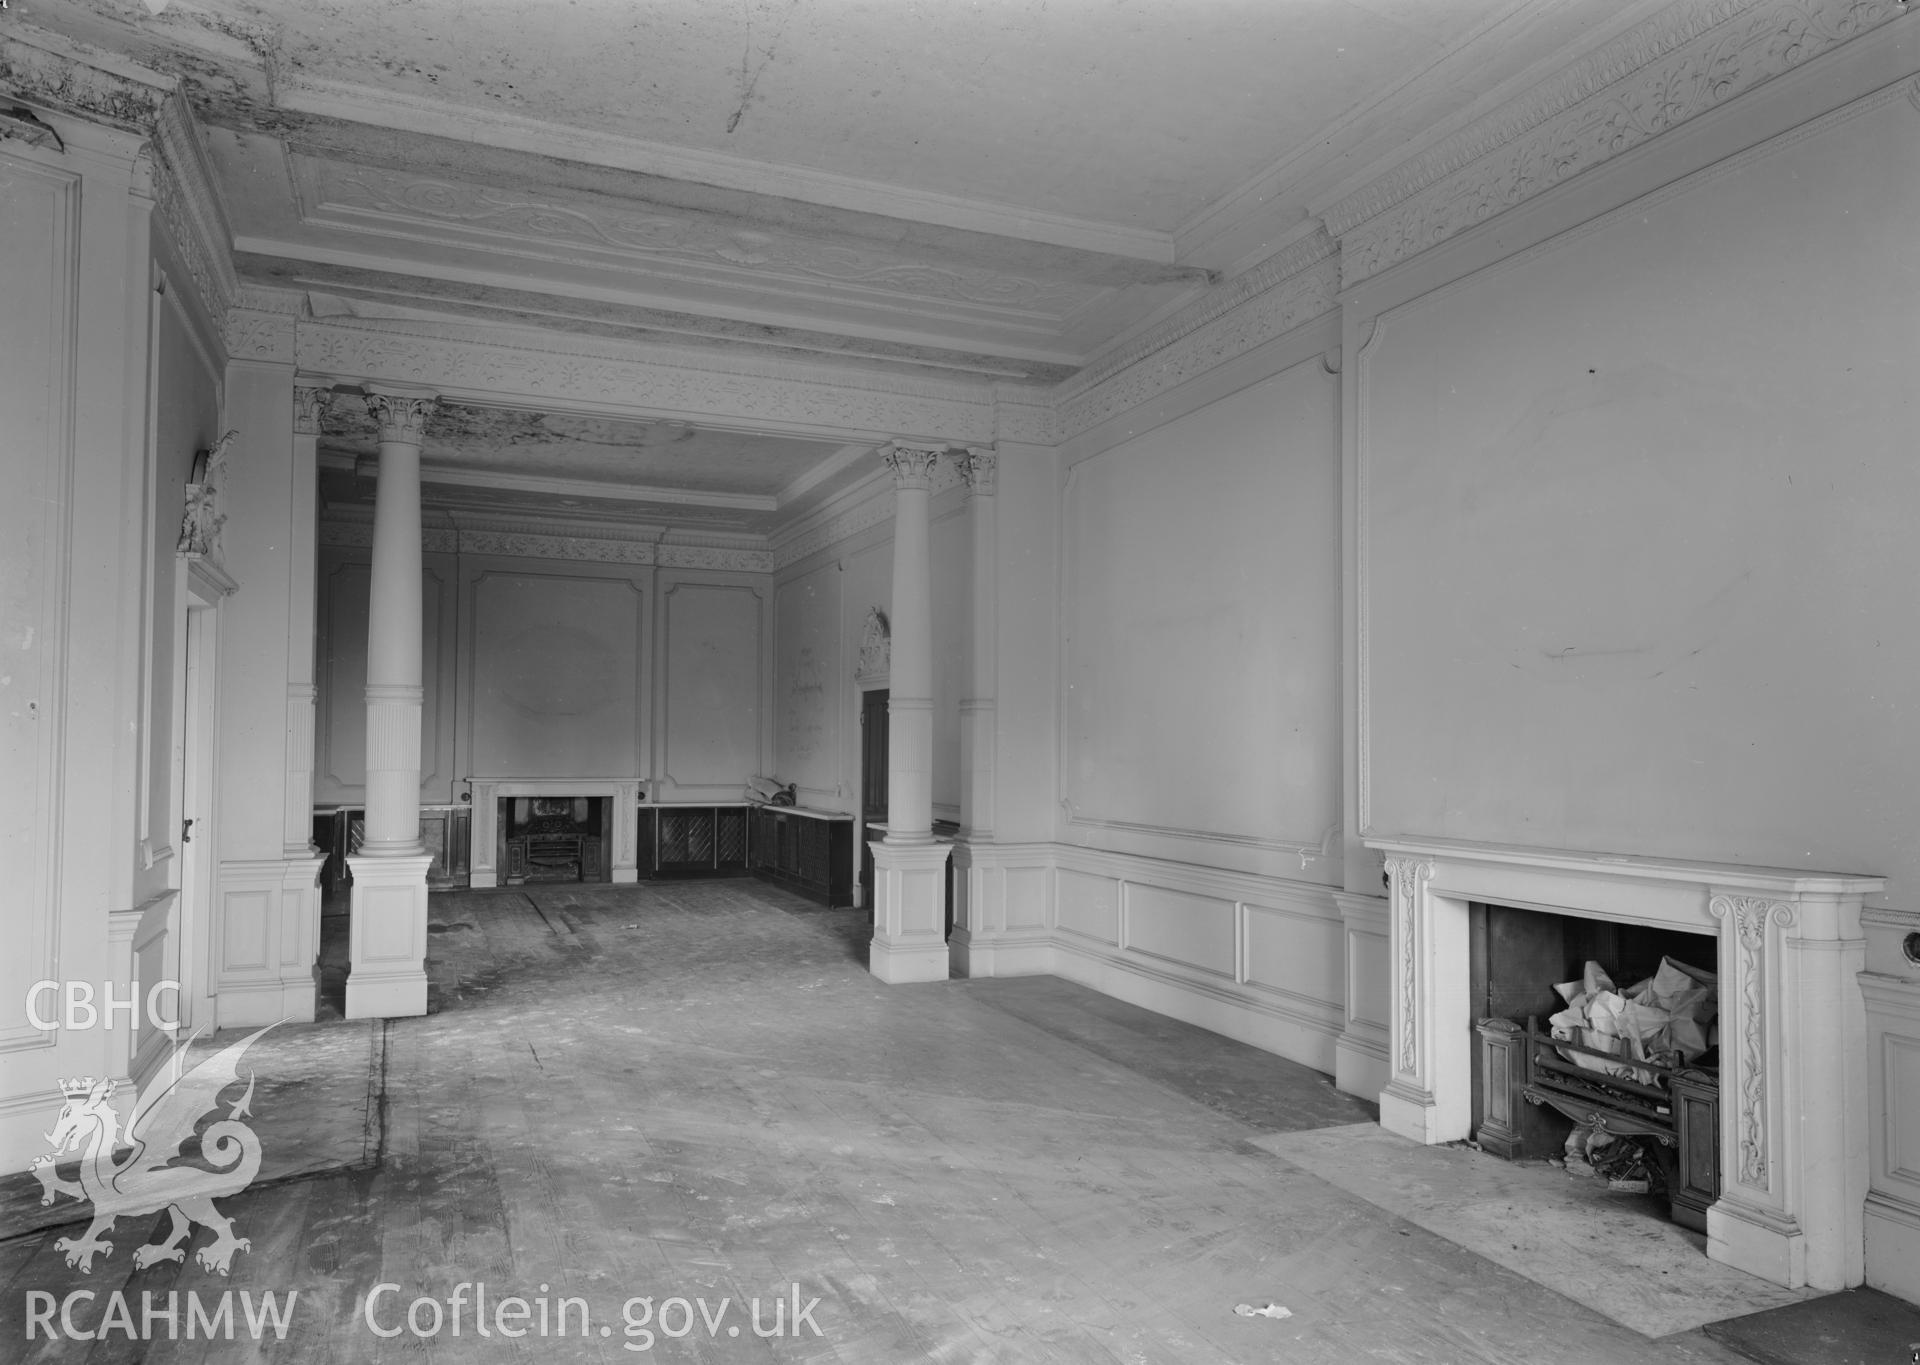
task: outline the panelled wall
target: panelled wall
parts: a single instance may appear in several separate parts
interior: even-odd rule
[[[175,554],[192,460],[219,434],[224,360],[218,332],[155,204],[156,157],[141,157],[143,138],[49,113],[59,143],[7,140],[0,150],[0,416],[7,495],[0,507],[0,687],[0,876],[7,888],[0,993],[11,1004],[0,1026],[0,1160],[23,1170],[62,1103],[59,1081],[78,1074],[114,1079],[126,1088],[158,1062],[166,1040],[144,1009],[46,1029],[64,1016],[59,994],[28,995],[34,982],[59,980],[124,999],[133,980],[179,979],[204,992],[211,969],[205,941],[211,896],[202,896],[197,920],[181,902],[188,567]],[[199,952],[181,947],[198,933]]]
[[[424,553],[422,805],[455,806],[469,796],[472,779],[586,779],[644,784],[645,799],[656,802],[740,799],[747,779],[767,769],[771,742],[767,697],[773,618],[769,577],[758,573],[672,568],[442,549]],[[320,550],[316,805],[358,806],[364,794],[364,700],[369,553],[366,547],[333,543]]]
[[[1059,798],[1054,970],[1136,1002],[1193,1019],[1331,1070],[1344,1019],[1344,928],[1338,904],[1340,614],[1338,379],[1318,353],[1127,439],[1069,452],[1061,497]]]

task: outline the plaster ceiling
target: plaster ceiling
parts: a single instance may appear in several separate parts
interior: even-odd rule
[[[1665,0],[406,0],[11,0],[8,15],[179,77],[202,127],[244,282],[292,292],[311,315],[404,319],[409,326],[512,327],[1007,384],[1051,385],[1100,360],[1219,281],[1314,231],[1316,209],[1646,15]],[[546,499],[556,506],[659,506],[766,530],[845,485],[851,457],[824,443],[454,407],[425,453],[433,497]],[[349,467],[371,449],[368,429],[330,434],[340,496],[357,496]]]

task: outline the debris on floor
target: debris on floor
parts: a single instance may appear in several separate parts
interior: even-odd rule
[[[1270,1303],[1258,1308],[1244,1303],[1235,1306],[1234,1311],[1237,1315],[1244,1317],[1261,1316],[1276,1319],[1288,1318],[1292,1316],[1291,1310],[1283,1306]]]

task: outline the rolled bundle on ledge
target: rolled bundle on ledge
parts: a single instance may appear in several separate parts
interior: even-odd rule
[[[796,805],[796,784],[788,784],[783,786],[774,779],[755,775],[746,785],[746,799],[753,803],[790,807]]]

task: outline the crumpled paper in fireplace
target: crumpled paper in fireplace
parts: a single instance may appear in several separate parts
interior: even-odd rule
[[[1672,1066],[1694,1062],[1717,1043],[1717,975],[1664,956],[1656,974],[1620,993],[1604,968],[1594,961],[1586,962],[1582,980],[1555,985],[1567,1008],[1549,1018],[1552,1036],[1640,1061]],[[1654,1072],[1574,1052],[1568,1059],[1586,1069],[1649,1085],[1654,1079]]]

